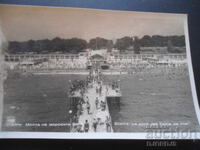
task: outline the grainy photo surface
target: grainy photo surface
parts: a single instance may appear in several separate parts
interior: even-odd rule
[[[1,124],[1,131],[6,132],[20,131],[32,132],[95,133],[95,134],[104,132],[115,133],[124,133],[147,132],[157,130],[162,130],[168,132],[176,132],[185,130],[197,131],[198,121],[195,110],[190,79],[190,74],[188,68],[188,57],[186,42],[185,22],[188,16],[181,14],[170,14],[118,11],[96,10],[88,9],[41,7],[0,5],[0,12],[1,86],[0,120]]]

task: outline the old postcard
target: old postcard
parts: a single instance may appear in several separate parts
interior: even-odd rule
[[[194,138],[199,138],[199,108],[194,81],[190,52],[187,22],[187,14],[174,14],[104,10],[50,7],[4,5],[0,5],[0,64],[1,68],[0,119],[1,129],[0,138],[91,138],[117,139],[172,138],[185,139]]]

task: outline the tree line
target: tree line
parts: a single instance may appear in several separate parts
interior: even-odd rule
[[[7,52],[10,53],[24,53],[28,52],[37,53],[53,53],[57,52],[62,53],[74,53],[74,54],[85,50],[88,49],[98,50],[99,49],[106,49],[110,50],[114,48],[119,50],[122,51],[131,50],[138,54],[139,52],[140,54],[140,47],[167,47],[171,49],[174,47],[184,47],[185,45],[185,37],[183,36],[166,36],[154,35],[152,36],[146,35],[141,38],[125,36],[125,37],[120,38],[115,41],[99,37],[94,38],[89,40],[89,42],[83,39],[78,38],[64,39],[57,37],[51,40],[47,39],[41,40],[31,40],[19,42],[20,41],[11,41],[9,42]],[[169,50],[168,50],[170,52],[174,52]]]

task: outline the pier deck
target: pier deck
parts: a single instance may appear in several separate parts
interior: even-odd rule
[[[121,97],[121,93],[120,88],[117,84],[117,82],[111,84],[107,84],[103,82],[103,80],[100,67],[99,68],[98,64],[93,64],[92,68],[91,69],[85,85],[82,83],[81,85],[82,87],[75,90],[71,96],[70,96],[72,100],[76,100],[72,102],[76,107],[76,104],[78,104],[77,109],[77,121],[79,126],[78,130],[80,130],[78,132],[113,132],[112,121],[109,110],[108,102],[108,98],[113,98],[117,97],[119,104],[119,97]],[[88,128],[86,128],[89,124],[89,131]],[[110,104],[110,99],[109,102]]]
[[[95,83],[94,82],[93,87],[92,87],[88,89],[87,93],[85,93],[85,95],[84,100],[86,101],[88,100],[90,104],[90,112],[88,115],[87,109],[85,104],[85,108],[84,106],[83,111],[82,115],[80,115],[78,123],[83,125],[84,127],[85,120],[88,120],[90,126],[89,128],[89,132],[94,132],[93,125],[93,119],[96,118],[100,118],[101,120],[100,126],[99,124],[97,127],[96,133],[97,132],[107,132],[106,124],[105,124],[107,117],[111,118],[110,115],[108,107],[106,100],[106,90],[105,85],[103,85],[102,90],[102,91],[101,95],[97,93],[96,92],[96,88],[98,85],[99,84]],[[106,103],[106,108],[105,110],[101,110],[99,105],[96,107],[95,101],[97,97],[99,101],[102,101]],[[110,132],[112,132],[113,131],[112,126]]]
[[[90,105],[90,110],[88,115],[88,112],[86,102],[82,107],[82,112],[80,116],[78,118],[78,124],[81,125],[82,129],[80,130],[84,130],[84,125],[86,120],[88,120],[89,126],[89,131],[87,132],[95,132],[93,125],[94,119],[99,120],[96,132],[113,132],[112,122],[111,117],[109,111],[109,107],[107,102],[107,98],[112,97],[121,97],[121,94],[120,89],[112,89],[112,87],[102,83],[102,90],[101,94],[96,92],[96,88],[100,87],[98,86],[100,85],[96,82],[92,82],[89,86],[84,94],[83,98],[85,102],[88,101]],[[74,98],[81,98],[81,96],[80,91],[75,91],[73,96],[70,97]],[[106,106],[104,111],[101,107],[100,104],[101,101],[105,103]],[[107,118],[109,118],[110,127],[108,129],[106,123],[108,121]],[[98,97],[99,102],[97,106],[96,105],[95,101]]]

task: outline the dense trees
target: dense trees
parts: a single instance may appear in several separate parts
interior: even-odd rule
[[[121,51],[130,50],[134,50],[135,53],[140,53],[140,47],[163,47],[163,46],[167,47],[169,52],[172,52],[173,47],[178,47],[185,46],[185,37],[183,36],[166,36],[154,35],[152,36],[146,35],[141,38],[136,37],[132,37],[126,36],[118,39],[117,38],[115,43],[114,44],[112,40],[109,40],[104,38],[98,37],[91,39],[88,43],[86,40],[77,38],[65,39],[64,39],[57,37],[51,40],[47,39],[41,40],[30,40],[21,42],[15,41],[10,41],[8,45],[8,52],[11,53],[22,53],[26,52],[43,53],[55,52],[66,53],[77,53],[84,50],[88,48],[93,50],[100,49],[106,49],[111,50],[113,47]]]
[[[135,37],[133,42],[134,48],[135,49],[133,49],[135,54],[140,54],[140,45],[138,37]]]
[[[115,48],[116,48],[122,51],[126,50],[132,46],[133,46],[133,39],[131,37],[125,36],[125,37],[118,39],[117,40],[115,44]]]
[[[98,37],[91,39],[88,44],[88,48],[95,50],[98,49],[108,49],[113,47],[113,42],[114,41],[105,39],[103,38]]]
[[[168,40],[167,45],[167,51],[170,53],[180,53],[183,52],[179,49],[173,46],[172,42],[170,41],[172,40]]]
[[[15,41],[9,42],[8,52],[12,53],[29,52],[39,53],[56,52],[66,53],[67,52],[72,53],[76,53],[81,51],[87,48],[87,41],[80,39],[76,38],[68,39],[62,39],[57,37],[51,40],[46,39],[44,40],[36,40],[38,41],[31,40],[23,42],[17,42]]]
[[[133,53],[139,54],[140,52],[140,42],[138,37],[134,37],[134,39],[131,37],[125,36],[127,37],[125,37],[118,39],[117,40],[115,44],[115,48],[120,50],[121,51],[130,50],[135,52]]]
[[[147,35],[143,36],[140,40],[140,42],[139,40],[141,46],[152,47],[160,47],[167,46],[169,40],[170,41],[171,41],[173,45],[178,47],[185,46],[185,37],[183,36],[166,36],[154,35],[152,36]]]

